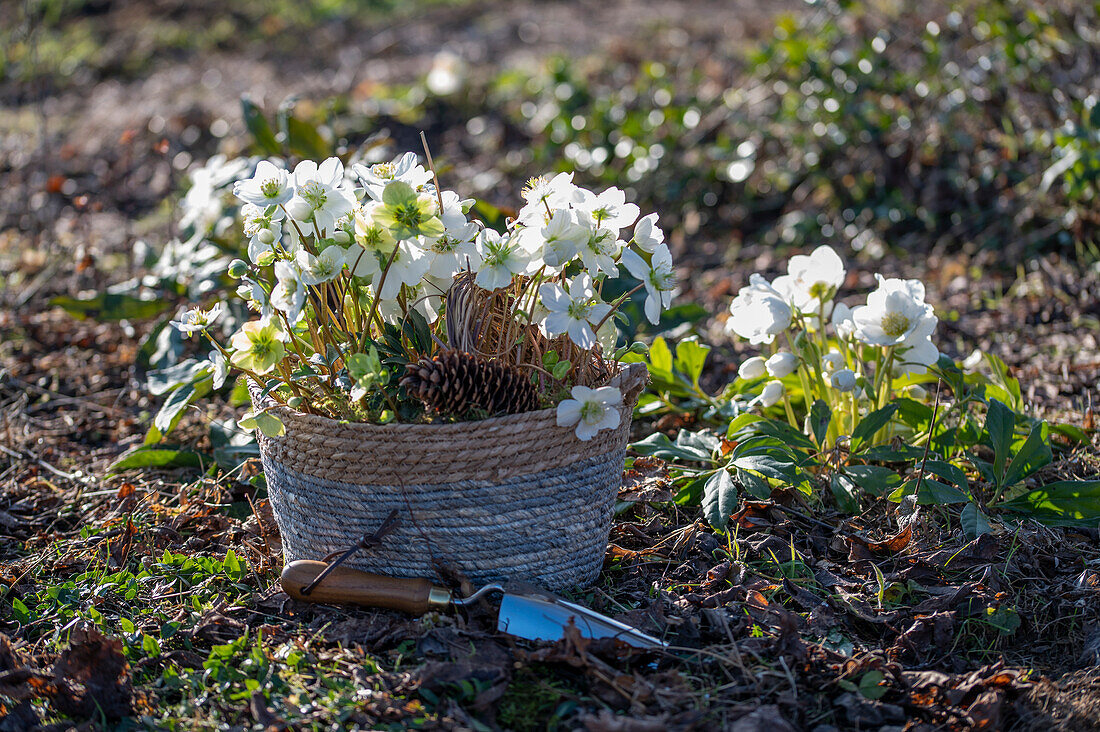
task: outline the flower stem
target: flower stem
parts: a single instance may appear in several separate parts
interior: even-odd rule
[[[596,333],[602,325],[608,320],[627,298],[644,287],[644,284],[640,284],[621,296],[613,303],[611,308],[608,312],[596,325],[594,329]]]
[[[365,326],[361,335],[357,350],[362,351],[365,346],[367,335],[369,331],[372,320],[376,318],[380,333],[384,328],[381,317],[378,313],[378,307],[381,300],[381,293],[384,287],[388,273],[397,256],[399,244],[401,243],[395,242],[393,251],[385,267],[381,273],[378,286],[372,301],[371,308],[368,314]]]

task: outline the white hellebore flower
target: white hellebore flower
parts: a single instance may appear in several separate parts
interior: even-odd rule
[[[273,314],[273,305],[264,287],[258,282],[247,276],[242,279],[236,290],[237,295],[246,301],[249,308],[259,314],[262,322],[267,323]],[[278,274],[278,268],[275,273]]]
[[[843,355],[837,349],[832,349],[822,357],[822,366],[825,371],[830,372],[836,371],[844,366],[845,362]]]
[[[666,245],[661,244],[654,250],[649,265],[640,255],[629,249],[623,250],[622,263],[631,275],[643,283],[647,293],[647,297],[644,308],[646,316],[650,323],[657,324],[663,309],[667,309],[671,305],[672,292],[675,288],[676,283],[670,251]]]
[[[474,282],[483,289],[492,291],[509,285],[515,275],[523,273],[532,261],[529,254],[520,244],[518,236],[514,235],[502,236],[494,230],[486,229],[481,236],[478,248],[483,260]]]
[[[314,286],[330,281],[339,275],[346,262],[348,251],[337,245],[331,245],[315,256],[303,248],[298,252],[296,258],[297,263],[301,269],[301,279],[304,284]]]
[[[799,362],[798,357],[793,353],[786,351],[779,351],[768,359],[765,364],[767,372],[775,379],[780,379],[792,373],[797,369]]]
[[[926,319],[934,318],[932,307],[924,302],[924,286],[917,280],[886,279],[876,274],[880,286],[869,294],[866,305],[854,308],[852,312],[856,337],[868,345],[877,346],[894,346],[902,344]]]
[[[417,155],[412,152],[406,152],[399,158],[390,163],[381,163],[369,166],[359,164],[353,165],[353,171],[363,184],[367,193],[372,199],[381,201],[384,190],[387,184],[395,180],[399,180],[407,183],[415,190],[423,186],[432,179],[432,173],[419,165]]]
[[[783,385],[780,381],[774,380],[766,383],[760,395],[749,404],[759,404],[765,408],[773,406],[781,400],[785,391]]]
[[[528,181],[521,193],[526,203],[519,211],[517,221],[524,226],[537,227],[546,223],[556,211],[566,209],[571,203],[580,202],[582,195],[579,188],[572,183],[573,173],[560,173],[552,177],[544,175],[533,178]]]
[[[259,162],[252,178],[235,182],[233,189],[233,194],[246,203],[259,207],[263,209],[269,206],[285,204],[293,197],[294,190],[290,183],[290,175],[285,169],[265,160]]]
[[[574,205],[576,209],[588,215],[593,225],[597,228],[609,229],[616,233],[623,228],[632,225],[638,218],[641,209],[635,204],[626,202],[625,193],[618,188],[612,187],[597,195],[584,189],[579,189],[582,199]]]
[[[781,333],[789,327],[792,316],[792,310],[786,299],[759,274],[753,274],[750,278],[750,285],[743,287],[732,302],[730,308],[731,315],[726,328],[753,344],[772,343],[777,334]]]
[[[854,336],[855,332],[855,324],[852,318],[852,309],[848,306],[842,303],[835,303],[831,318],[831,322],[834,328],[838,338],[847,341],[851,340]]]
[[[857,383],[857,377],[854,371],[846,368],[842,368],[829,375],[830,383],[834,388],[843,393],[847,393],[855,390]]]
[[[569,427],[576,425],[575,435],[582,441],[591,440],[601,429],[614,429],[620,424],[620,415],[618,407],[622,401],[621,392],[616,388],[607,386],[594,389],[578,385],[571,389],[571,399],[566,399],[558,404],[556,417],[558,426]]]
[[[631,242],[643,251],[653,253],[664,241],[664,232],[657,225],[658,213],[651,213],[638,221],[634,229],[634,233]]]
[[[897,360],[895,366],[902,373],[924,374],[928,367],[934,365],[939,359],[939,353],[938,349],[931,339],[938,322],[937,317],[933,316],[921,321],[920,325],[915,329],[897,349]]]
[[[759,378],[765,375],[766,371],[766,363],[765,359],[759,356],[754,356],[741,363],[738,369],[738,376],[743,379],[747,380]]]
[[[563,172],[550,177],[545,175],[530,179],[525,186],[521,194],[527,204],[548,208],[552,210],[566,206],[577,199],[576,194],[577,188],[572,182],[573,176],[572,172],[567,173]]]
[[[314,161],[304,160],[294,168],[295,193],[286,206],[287,210],[291,217],[300,222],[314,224],[322,231],[334,231],[336,222],[353,209],[356,202],[352,193],[342,187],[344,170],[339,158],[329,157],[319,167]]]
[[[382,279],[383,270],[379,270],[373,277],[372,284],[376,290],[381,287],[378,297],[385,301],[396,297],[402,285],[415,287],[428,272],[431,266],[431,255],[406,240],[397,244],[383,284]]]
[[[305,304],[306,287],[302,280],[302,274],[296,266],[289,262],[282,260],[275,262],[274,271],[277,281],[271,293],[271,305],[276,309],[285,313],[289,322],[294,325],[300,318]]]
[[[204,331],[212,325],[223,313],[223,303],[217,302],[208,311],[196,308],[185,311],[177,320],[171,321],[171,325],[181,332],[185,337],[189,337],[192,333]]]
[[[573,213],[565,209],[557,209],[546,224],[540,227],[536,225],[528,227],[521,232],[521,236],[530,237],[541,250],[541,258],[550,268],[561,268],[576,257],[581,246],[587,242],[590,230],[576,222]],[[532,247],[536,253],[538,248]]]
[[[468,268],[472,271],[477,271],[481,263],[481,257],[475,242],[480,229],[477,224],[467,220],[464,210],[473,201],[461,201],[456,193],[446,190],[442,194],[443,212],[440,217],[446,233],[435,239],[419,237],[418,244],[432,255],[429,275],[444,280],[452,279],[457,272]]]
[[[274,256],[273,251],[273,245],[281,240],[283,230],[281,221],[284,217],[283,210],[277,209],[268,217],[265,209],[250,203],[246,203],[241,208],[240,213],[243,223],[244,234],[249,237],[248,254],[251,261],[262,266],[270,264]]]
[[[619,272],[616,263],[616,258],[619,254],[622,245],[617,239],[616,233],[606,228],[598,228],[588,232],[588,236],[578,249],[584,266],[593,278],[598,277],[601,271],[613,278],[618,278]]]
[[[597,342],[594,327],[602,321],[611,309],[610,305],[599,301],[592,286],[592,278],[586,273],[582,272],[568,282],[568,292],[556,283],[547,283],[540,286],[539,291],[542,304],[550,311],[543,322],[543,326],[549,336],[554,337],[566,332],[572,341],[585,350],[592,348]]]
[[[787,295],[790,300],[799,311],[809,314],[817,314],[832,298],[843,284],[845,276],[845,270],[843,262],[837,253],[829,246],[822,244],[809,255],[794,255],[788,262],[788,274],[777,278],[773,283],[773,287]]]

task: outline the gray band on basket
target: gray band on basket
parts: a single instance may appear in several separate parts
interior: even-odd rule
[[[625,457],[621,449],[560,468],[501,482],[465,480],[447,484],[395,486],[361,485],[306,476],[264,454],[263,461],[272,506],[279,524],[286,561],[320,558],[329,552],[347,547],[397,508],[403,519],[399,527],[378,547],[350,558],[347,564],[364,570],[396,576],[433,577],[432,557],[459,567],[474,583],[523,578],[553,591],[593,582],[602,566],[614,503]],[[440,466],[441,477],[446,477],[445,466]]]
[[[399,528],[378,547],[348,560],[349,565],[390,576],[434,577],[433,557],[458,567],[475,583],[520,578],[554,590],[593,583],[602,566],[617,489],[620,482],[633,407],[648,377],[644,364],[630,364],[609,382],[622,390],[619,425],[587,441],[578,440],[572,427],[558,427],[554,409],[455,424],[388,424],[346,423],[289,409],[253,391],[253,401],[282,419],[287,430],[280,438],[257,435],[274,514],[280,528],[286,561],[318,559],[351,546],[396,508],[402,520]]]

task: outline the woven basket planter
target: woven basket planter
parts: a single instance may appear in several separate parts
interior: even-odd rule
[[[285,436],[273,438],[257,435],[271,504],[280,529],[285,560],[317,559],[355,545],[364,535],[375,531],[395,508],[401,523],[377,548],[359,551],[347,563],[364,570],[399,577],[435,577],[438,563],[454,565],[475,583],[520,579],[554,590],[593,583],[602,567],[617,490],[620,484],[633,407],[647,379],[644,365],[631,364],[609,382],[623,391],[619,428],[599,432],[591,441],[581,442],[572,429],[557,426],[554,408],[473,422],[433,425],[344,423],[263,402],[286,426]]]

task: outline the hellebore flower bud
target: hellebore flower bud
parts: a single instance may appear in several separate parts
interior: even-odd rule
[[[761,356],[756,356],[748,359],[741,364],[738,370],[739,377],[746,380],[758,378],[762,376],[766,373],[766,362]]]
[[[228,268],[228,275],[235,279],[239,279],[245,276],[249,270],[249,265],[241,259],[234,259],[230,264]]]
[[[780,351],[768,359],[765,363],[768,373],[773,377],[778,379],[786,376],[792,373],[797,369],[799,361],[797,356],[792,353],[785,351]]]
[[[830,375],[830,384],[839,391],[846,393],[852,391],[856,388],[857,380],[856,374],[852,370],[844,368],[837,371]]]
[[[777,381],[771,381],[766,384],[758,399],[761,405],[766,408],[774,405],[780,401],[784,393],[784,388],[781,382]]]

